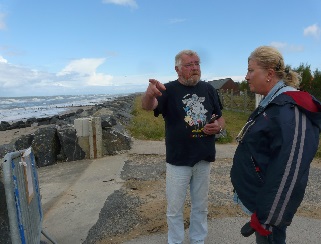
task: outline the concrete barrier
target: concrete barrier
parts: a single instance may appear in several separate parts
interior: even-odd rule
[[[103,157],[102,156],[102,135],[101,118],[99,117],[94,117],[90,118],[84,118],[76,119],[74,122],[74,126],[76,130],[78,139],[79,139],[79,144],[85,152],[86,154],[86,158],[94,159]]]

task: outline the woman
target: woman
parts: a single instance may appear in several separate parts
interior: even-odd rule
[[[285,67],[282,55],[274,47],[262,46],[254,50],[248,58],[248,71],[246,77],[251,91],[264,96],[258,107],[251,115],[237,138],[239,144],[235,153],[231,173],[231,179],[235,192],[235,199],[243,208],[246,212],[251,213],[251,221],[244,226],[241,231],[244,236],[248,236],[255,231],[257,243],[285,243],[286,235],[286,228],[290,225],[294,215],[303,199],[308,179],[310,164],[313,159],[318,148],[319,138],[321,127],[321,103],[308,93],[297,90],[299,86],[299,75]]]

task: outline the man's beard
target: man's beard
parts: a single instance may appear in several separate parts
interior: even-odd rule
[[[187,79],[183,78],[181,80],[182,83],[187,86],[195,86],[200,80],[200,75],[197,74],[198,75],[194,74],[196,75],[193,75]]]

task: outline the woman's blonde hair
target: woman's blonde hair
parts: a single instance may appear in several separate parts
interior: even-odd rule
[[[248,61],[252,59],[256,61],[258,65],[265,69],[273,69],[275,72],[277,77],[280,79],[284,80],[285,84],[292,87],[296,88],[300,88],[299,87],[301,80],[301,79],[300,75],[296,72],[285,66],[284,61],[282,55],[276,48],[269,46],[260,46],[253,51],[248,58]]]

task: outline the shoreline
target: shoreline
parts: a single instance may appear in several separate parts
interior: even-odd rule
[[[61,123],[66,123],[73,124],[73,119],[78,118],[89,117],[99,110],[103,108],[110,108],[112,111],[113,104],[117,104],[119,101],[123,101],[127,97],[130,101],[131,97],[139,95],[141,93],[133,93],[131,94],[127,94],[122,96],[118,96],[110,100],[105,101],[92,105],[67,106],[65,111],[58,113],[54,115],[50,115],[46,117],[41,117],[31,116],[27,118],[17,120],[11,123],[4,121],[0,121],[0,145],[4,145],[9,144],[13,142],[20,137],[26,135],[33,133],[40,128],[56,125],[61,121]],[[2,125],[6,124],[9,123],[9,129],[5,129]],[[10,127],[16,123],[16,128],[10,128]],[[50,121],[56,118],[56,123]],[[36,115],[36,113],[33,114]]]
[[[35,118],[35,119],[48,118],[52,118],[52,117],[65,115],[70,113],[75,112],[80,109],[87,110],[91,109],[93,107],[98,106],[105,103],[98,103],[100,104],[90,105],[68,106],[64,107],[59,107],[53,108],[58,110],[61,109],[64,111],[59,111],[46,114],[47,113],[40,114],[40,116],[36,116],[39,115],[39,114],[37,110],[31,111],[28,114],[28,116],[22,116],[22,118],[13,119],[9,117],[9,119],[8,120],[8,116],[6,120],[5,118],[0,120],[0,123],[5,122],[6,122],[12,125],[12,124],[17,122],[20,121],[26,122],[28,120]]]
[[[0,131],[0,145],[2,145],[9,144],[17,139],[22,136],[32,134],[37,130],[40,128],[46,127],[54,124],[43,125],[39,125],[35,123],[36,124],[31,124],[30,126],[22,128],[11,129]],[[85,106],[83,107],[70,107],[65,111],[56,115],[48,117],[46,118],[52,118],[55,116],[62,116],[74,113],[79,109],[83,108],[85,112],[91,109],[95,106]],[[20,121],[26,122],[29,119],[35,118],[38,119],[35,117],[31,117],[24,120],[20,120],[14,121],[11,123],[7,122],[11,125]]]
[[[34,101],[30,99],[26,101],[22,98],[18,98],[13,101],[5,101],[1,104],[0,109],[0,122],[7,122],[11,124],[20,121],[25,121],[31,118],[41,118],[57,116],[63,114],[80,109],[85,109],[101,105],[105,103],[112,102],[120,98],[140,94],[140,91],[135,93],[123,94],[104,94],[92,95],[90,94],[86,95],[72,96],[72,98],[65,98],[58,95],[53,97],[52,99],[45,96],[39,97]],[[47,101],[46,99],[50,99]]]

